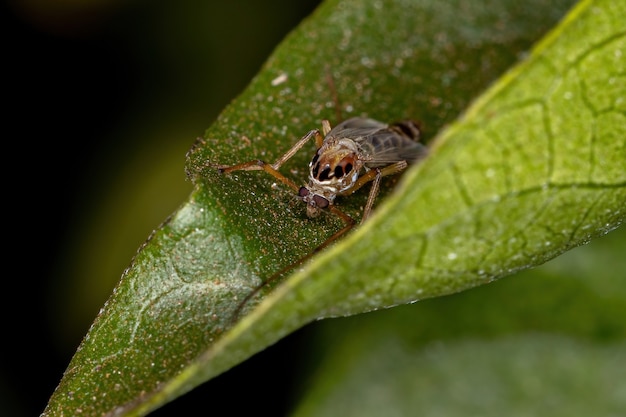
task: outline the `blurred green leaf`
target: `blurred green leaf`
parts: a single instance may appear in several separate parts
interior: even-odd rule
[[[319,375],[325,383],[323,388],[313,392],[301,409],[291,415],[298,416],[404,416],[409,415],[432,416],[503,416],[549,415],[554,416],[588,415],[601,416],[622,415],[626,407],[623,394],[626,384],[622,376],[626,360],[624,342],[605,345],[594,345],[571,338],[555,335],[532,334],[520,336],[510,336],[492,340],[469,340],[453,343],[440,343],[413,350],[405,347],[399,340],[389,338],[371,346],[366,355],[351,360],[353,373],[343,379],[335,372]],[[341,349],[343,362],[347,351]]]
[[[623,415],[626,409],[625,382],[622,373],[625,365],[626,315],[626,281],[623,273],[626,269],[626,228],[622,227],[607,236],[575,249],[540,267],[522,272],[496,284],[407,306],[339,320],[328,320],[317,324],[304,342],[317,359],[311,359],[299,369],[300,383],[296,390],[302,397],[292,416],[378,416],[383,415],[458,416],[590,415],[599,416]]]
[[[572,2],[527,2],[522,7],[513,2],[485,1],[446,3],[419,1],[371,2],[355,1],[327,1],[277,49],[260,73],[188,153],[187,171],[195,186],[192,196],[153,235],[140,250],[77,351],[44,414],[143,415],[253,355],[290,332],[317,318],[354,314],[461,291],[537,265],[615,228],[623,221],[626,196],[624,113],[623,4],[584,1],[519,65],[505,75],[455,122],[470,102],[510,66],[563,15]],[[433,152],[425,162],[409,170],[391,194],[393,179],[385,182],[374,217],[277,285],[268,286],[246,305],[241,320],[232,326],[240,301],[273,273],[312,251],[341,225],[329,216],[313,221],[304,218],[303,209],[284,187],[272,187],[273,178],[255,171],[220,176],[214,166],[261,158],[271,162],[323,119],[337,120],[333,91],[337,91],[342,117],[363,114],[386,122],[407,117],[421,119]],[[303,180],[310,152],[305,149],[282,167],[286,174]],[[365,192],[337,202],[356,218],[366,196]]]

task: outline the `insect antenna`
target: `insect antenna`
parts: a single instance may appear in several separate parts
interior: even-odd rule
[[[341,109],[341,105],[337,91],[332,73],[328,64],[325,67],[325,72],[328,85],[335,105],[336,119],[336,123],[337,123],[343,120],[342,115]]]

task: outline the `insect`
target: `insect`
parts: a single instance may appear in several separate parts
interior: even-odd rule
[[[356,223],[353,218],[336,207],[335,202],[336,197],[350,195],[371,182],[370,192],[361,217],[361,222],[365,221],[371,213],[383,177],[401,172],[410,164],[417,162],[427,155],[427,148],[419,142],[420,136],[419,126],[413,121],[404,121],[387,124],[368,118],[356,117],[343,121],[332,129],[328,120],[322,121],[322,132],[315,128],[305,135],[289,150],[272,164],[259,160],[255,160],[230,166],[217,166],[220,172],[226,174],[242,170],[246,171],[263,170],[293,190],[299,199],[305,203],[307,216],[311,218],[317,217],[324,211],[328,211],[342,219],[345,225],[309,254],[273,275],[244,300],[242,304],[246,302],[271,280],[304,261],[352,229]],[[317,150],[309,165],[309,176],[307,185],[300,186],[279,172],[280,167],[300,150],[311,139],[315,140]]]

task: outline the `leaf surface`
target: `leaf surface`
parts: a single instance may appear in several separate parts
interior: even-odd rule
[[[43,414],[143,415],[232,367],[296,329],[318,318],[356,314],[461,291],[539,264],[611,230],[624,221],[626,201],[625,68],[624,3],[607,1],[583,1],[526,57],[527,49],[563,15],[572,2],[527,2],[522,8],[511,2],[435,2],[401,1],[384,3],[355,1],[327,1],[282,43],[250,85],[227,109],[188,153],[187,171],[195,186],[192,195],[143,245],[84,339]],[[311,221],[289,191],[263,172],[239,172],[221,176],[214,166],[258,159],[273,161],[310,129],[319,127],[322,119],[336,120],[340,116],[365,115],[387,122],[408,117],[421,120],[432,155],[402,176],[385,181],[372,218],[286,277],[264,288],[242,311],[241,320],[235,321],[241,300],[275,272],[306,255],[342,225],[330,216]],[[304,181],[313,144],[293,157],[280,171],[299,181]],[[367,197],[366,191],[336,202],[356,219]],[[525,58],[469,107],[470,102],[521,57]]]

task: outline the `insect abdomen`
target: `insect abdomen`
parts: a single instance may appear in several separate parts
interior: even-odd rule
[[[404,136],[416,142],[419,142],[421,134],[420,127],[418,123],[412,120],[404,120],[389,125],[389,128],[393,130],[398,132],[402,136]]]
[[[370,162],[367,164],[369,167],[382,166],[401,161],[405,161],[410,164],[422,159],[427,154],[427,149],[423,144],[419,143],[420,137],[420,132],[418,124],[413,121],[407,120],[393,123],[369,136],[362,144],[367,153],[373,156]]]

